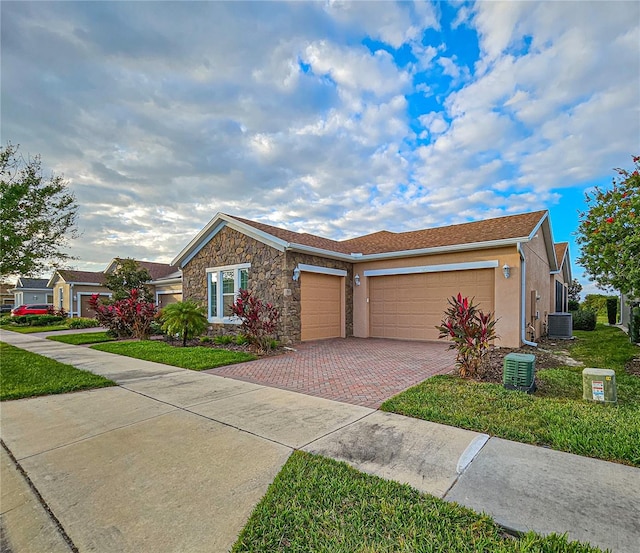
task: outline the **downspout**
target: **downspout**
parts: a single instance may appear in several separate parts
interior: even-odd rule
[[[73,283],[71,283],[70,286],[70,296],[69,311],[69,315],[72,319],[74,317],[73,308]]]
[[[520,241],[517,244],[517,249],[520,255],[521,261],[521,269],[520,273],[521,283],[521,339],[524,344],[534,347],[537,347],[537,343],[530,341],[526,339],[526,305],[526,259]]]

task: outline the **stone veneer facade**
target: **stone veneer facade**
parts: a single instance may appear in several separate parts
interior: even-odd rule
[[[183,300],[190,299],[207,306],[207,268],[246,263],[251,264],[248,274],[248,288],[264,301],[274,304],[280,312],[280,321],[277,338],[283,343],[288,344],[299,342],[301,337],[301,321],[300,317],[301,301],[301,281],[292,281],[293,269],[300,263],[347,270],[345,307],[346,311],[346,336],[353,335],[353,264],[294,252],[282,252],[228,227],[223,227],[183,268]],[[233,333],[237,331],[237,325],[212,324],[215,334]]]

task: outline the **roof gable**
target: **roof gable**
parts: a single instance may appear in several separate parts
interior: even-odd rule
[[[61,269],[56,271],[56,274],[67,283],[80,284],[96,284],[101,285],[105,284],[105,276],[103,272],[80,271],[72,270],[65,270]],[[50,281],[54,280],[55,274]]]
[[[16,284],[15,289],[45,289],[49,288],[47,279],[39,279],[33,278],[19,277]]]

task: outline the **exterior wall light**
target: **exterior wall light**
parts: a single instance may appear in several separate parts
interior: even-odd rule
[[[510,276],[510,274],[511,268],[506,263],[502,268],[504,276],[507,280]]]
[[[359,274],[356,274],[354,278],[354,281],[356,286],[360,286],[360,278]]]
[[[295,267],[293,273],[293,281],[298,281],[300,277],[300,274],[301,272],[299,267]]]

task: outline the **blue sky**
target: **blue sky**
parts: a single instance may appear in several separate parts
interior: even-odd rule
[[[411,230],[549,208],[556,241],[570,241],[572,258],[578,257],[573,234],[585,192],[595,185],[608,186],[617,167],[631,167],[631,155],[640,153],[640,4],[636,2],[291,2],[1,2],[1,139],[20,145],[23,153],[40,154],[47,169],[65,175],[81,204],[79,230],[84,234],[71,246],[79,269],[102,270],[113,256],[168,262],[219,211],[338,239],[381,230]]]

